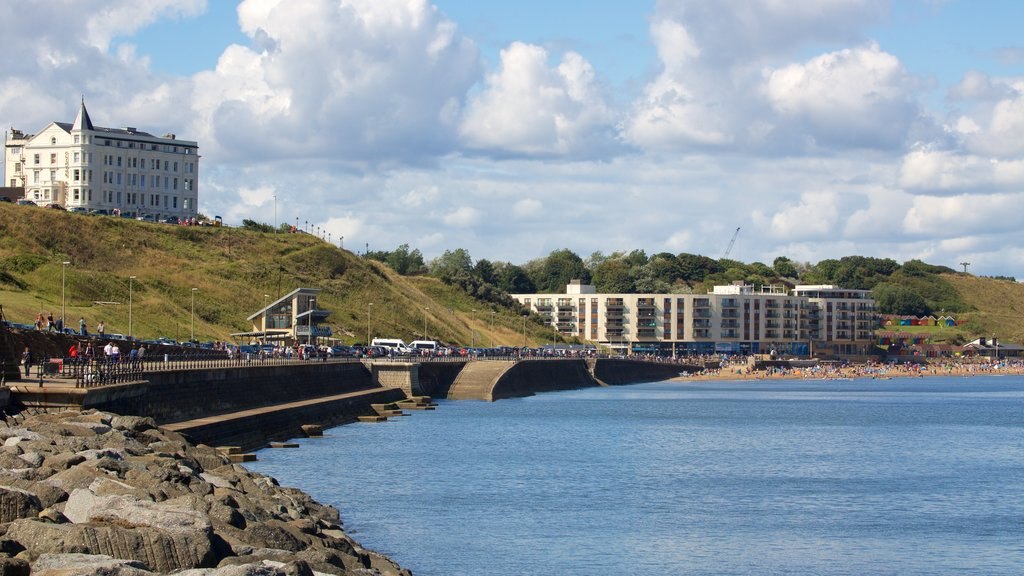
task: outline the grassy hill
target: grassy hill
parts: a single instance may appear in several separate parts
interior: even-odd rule
[[[76,328],[82,316],[92,332],[102,319],[109,334],[129,332],[129,276],[137,276],[131,283],[132,332],[136,337],[188,339],[192,328],[192,288],[195,288],[195,337],[200,340],[231,340],[230,334],[252,329],[246,317],[299,286],[322,289],[317,306],[333,311],[327,322],[346,343],[365,342],[368,326],[375,337],[420,338],[425,320],[428,337],[454,343],[484,342],[499,345],[522,345],[524,320],[515,311],[475,300],[429,277],[401,277],[382,264],[365,260],[310,235],[261,233],[237,228],[187,227],[146,223],[111,217],[77,215],[55,210],[0,203],[0,303],[9,322],[32,323],[39,312],[61,316],[63,267],[67,325]],[[528,343],[535,345],[551,340],[550,331],[532,322],[526,323]]]

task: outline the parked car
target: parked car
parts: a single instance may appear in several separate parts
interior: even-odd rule
[[[67,211],[71,213],[84,214],[88,214],[89,210],[84,207],[79,206],[67,207]]]
[[[58,203],[48,203],[45,207],[57,210],[65,210],[64,206]]]
[[[141,215],[136,217],[136,220],[140,221],[149,222],[156,222],[156,220],[154,216],[149,214],[144,214],[146,215]]]
[[[92,209],[88,211],[90,215],[110,215],[110,212],[106,209]]]
[[[170,216],[161,220],[162,223],[170,224],[174,224],[176,225],[180,223],[179,217],[175,216]]]
[[[34,201],[24,198],[17,200],[16,204],[20,206],[37,206],[37,205]]]

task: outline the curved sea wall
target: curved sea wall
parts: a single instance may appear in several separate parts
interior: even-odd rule
[[[528,396],[541,392],[569,390],[600,385],[594,379],[589,370],[586,361],[582,359],[558,360],[523,360],[515,363],[499,377],[491,392],[491,400]]]
[[[0,571],[5,575],[116,574],[134,576],[203,568],[205,576],[253,574],[311,576],[314,571],[330,574],[410,575],[384,556],[363,549],[343,531],[337,509],[318,503],[300,490],[280,487],[274,479],[237,466],[211,447],[191,445],[182,435],[156,427],[154,420],[89,410],[8,418],[0,424]]]
[[[704,368],[698,366],[682,365],[676,364],[624,359],[601,358],[594,361],[593,373],[595,378],[608,385],[623,385],[667,380],[678,376],[682,373],[689,373],[698,372]]]

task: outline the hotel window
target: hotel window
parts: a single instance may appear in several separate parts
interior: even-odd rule
[[[178,188],[178,178],[174,178],[173,181],[173,190],[177,190]]]
[[[80,193],[79,189],[75,188],[74,190],[73,188],[73,200],[77,203],[80,199]]]
[[[177,172],[178,170],[178,163],[176,160],[173,164],[173,171]]]
[[[175,209],[179,208],[178,207],[178,198],[176,197],[173,198],[172,207]]]
[[[20,172],[21,170],[21,166],[20,162],[16,162],[14,165],[14,171],[16,172]]]
[[[55,145],[57,142],[56,138],[55,137],[51,137],[51,145]]]
[[[117,156],[116,163],[117,166],[120,167],[122,166],[122,158],[121,156]]]
[[[76,151],[73,155],[73,161],[77,163],[78,162],[80,161],[80,153]]]
[[[36,165],[40,164],[40,154],[34,154],[34,164]]]
[[[56,180],[56,170],[50,170],[50,180],[51,182],[55,182]]]
[[[52,164],[56,164],[57,162],[57,154],[55,153],[51,153],[50,158],[50,163]]]
[[[74,144],[79,144],[80,142],[80,136],[76,134],[75,136],[74,134],[73,140]]]
[[[80,170],[78,169],[74,169],[73,172],[73,181],[77,182],[80,181]]]

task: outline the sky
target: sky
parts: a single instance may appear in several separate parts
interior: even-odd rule
[[[0,48],[5,56],[0,83],[0,124],[34,133],[54,121],[71,122],[83,97],[96,126],[137,128],[199,142],[201,212],[237,225],[245,218],[267,223],[298,223],[351,250],[391,250],[405,243],[431,258],[462,247],[474,258],[523,263],[566,247],[585,258],[595,252],[690,253],[722,258],[739,227],[729,258],[769,263],[781,255],[802,263],[853,255],[924,261],[983,275],[1024,277],[1024,40],[1024,3],[1008,0],[716,0],[640,1],[300,0],[53,0],[0,3]]]

